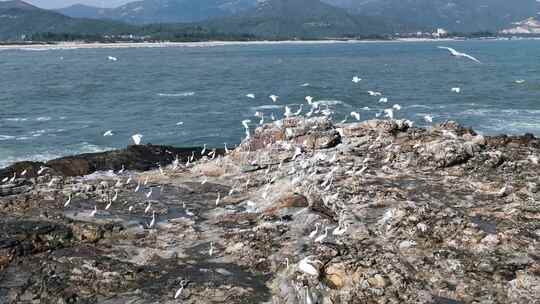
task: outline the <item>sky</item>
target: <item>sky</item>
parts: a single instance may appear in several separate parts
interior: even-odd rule
[[[58,8],[65,7],[70,5],[79,3],[93,6],[102,7],[115,7],[121,5],[125,3],[135,1],[133,0],[22,0],[32,4],[39,7],[48,9],[53,8]]]

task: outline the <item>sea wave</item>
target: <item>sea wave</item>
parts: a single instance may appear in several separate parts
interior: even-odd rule
[[[263,106],[252,107],[252,110],[259,110],[276,109],[281,109],[285,106],[279,105],[261,105]]]
[[[15,138],[14,136],[4,135],[0,135],[0,141],[10,140]]]
[[[34,120],[39,121],[50,121],[52,118],[48,116],[44,116],[42,117],[38,117]]]
[[[178,93],[158,93],[157,95],[161,97],[183,97],[194,96],[195,94],[195,92],[182,92]]]
[[[14,122],[27,121],[28,119],[29,118],[20,117],[22,118],[15,117],[13,118],[6,118],[3,120],[8,121]]]
[[[313,104],[318,105],[338,105],[342,104],[345,105],[349,105],[340,100],[331,100],[333,99],[326,100],[322,99],[324,100],[318,100],[313,102]]]

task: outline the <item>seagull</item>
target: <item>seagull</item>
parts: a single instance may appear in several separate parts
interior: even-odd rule
[[[221,198],[220,194],[218,191],[218,195],[215,202],[215,205],[218,206]]]
[[[112,206],[112,202],[114,201],[110,200],[109,199],[109,203],[106,205],[105,210],[107,210]]]
[[[328,226],[326,227],[325,228],[325,233],[321,235],[315,239],[315,242],[322,243],[325,238],[327,237],[329,228]]]
[[[342,124],[346,123],[347,119],[348,119],[348,115],[346,116],[345,117],[340,123]]]
[[[144,182],[145,187],[147,185],[149,181],[149,177],[147,176]]]
[[[148,228],[153,228],[153,227],[155,224],[156,217],[155,216],[155,211],[153,211],[152,214],[152,219],[149,225],[148,224]]]
[[[16,178],[16,173],[14,173],[13,176],[9,181],[10,185],[12,182],[13,184]]]
[[[350,115],[351,116],[357,120],[358,121],[360,121],[360,114],[357,112],[351,112]]]
[[[449,51],[452,56],[458,57],[462,57],[467,58],[478,63],[482,63],[479,60],[465,53],[459,52],[452,48],[448,47],[439,46],[438,48],[441,49],[445,49]]]
[[[278,99],[280,97],[276,95],[270,95],[269,97],[273,102],[277,102]]]
[[[204,155],[207,149],[206,144],[205,145],[204,143],[203,148],[201,152],[201,155]]]
[[[294,111],[293,116],[297,116],[300,115],[301,111],[302,113],[303,104],[300,104],[300,108],[295,112]]]
[[[40,168],[37,172],[38,175],[41,175],[47,168],[48,167],[40,166]]]
[[[130,183],[132,180],[132,176],[130,175],[126,181],[126,185],[130,184]]]
[[[315,230],[314,230],[309,234],[309,238],[311,239],[315,237],[315,236],[318,232],[318,230],[320,223],[316,223],[315,226]]]
[[[428,114],[424,116],[424,120],[427,122],[432,123],[433,121],[433,116]]]
[[[314,276],[319,276],[319,269],[312,265],[313,264],[317,262],[321,263],[322,264],[320,261],[314,261],[309,258],[310,257],[306,257],[300,261],[298,265],[299,270],[307,274]]]
[[[132,140],[134,141],[135,145],[140,145],[143,135],[139,134],[136,134],[132,136]]]
[[[210,242],[210,248],[208,254],[209,252],[209,256],[213,256],[214,249],[213,244],[213,242]]]
[[[401,106],[399,104],[395,104],[394,103],[393,108],[398,111],[401,110]]]
[[[312,104],[313,98],[312,96],[306,96],[305,99],[308,103],[310,105]]]
[[[151,187],[149,192],[145,194],[146,196],[146,198],[150,198],[153,192],[153,187],[152,189]]]
[[[68,198],[69,199],[65,202],[64,207],[70,206],[69,205],[71,202],[72,198],[71,194],[69,194]]]
[[[9,177],[7,177],[3,179],[2,182],[3,183],[7,182],[9,179]]]
[[[94,206],[94,211],[93,209],[90,213],[90,217],[94,217],[97,212],[97,205]]]
[[[224,146],[225,154],[228,154],[230,152],[227,146],[227,143],[224,143]]]
[[[333,231],[332,234],[336,236],[340,236],[344,234],[347,230],[347,225],[343,225],[339,224]]]
[[[119,169],[118,174],[120,174],[124,173],[125,169],[125,167],[126,166],[122,165],[120,171]]]
[[[384,97],[382,97],[379,99],[379,103],[387,103],[388,102],[388,98]]]
[[[180,296],[184,289],[185,284],[186,286],[186,281],[184,280],[182,280],[180,284],[181,285],[179,289],[177,290],[175,294],[174,299],[176,299]]]
[[[132,206],[130,206],[129,205],[128,212],[132,212],[134,208],[133,204]]]
[[[310,85],[310,83],[305,83],[300,86],[305,87],[311,86]]]
[[[381,96],[382,94],[381,92],[369,91],[366,92],[371,96]]]
[[[302,149],[300,147],[296,147],[295,150],[295,152],[292,158],[293,161],[299,156],[302,154]]]
[[[390,119],[393,119],[394,117],[394,113],[392,108],[388,109],[386,109],[384,110],[385,116],[386,117]]]
[[[151,205],[152,204],[150,201],[144,211],[145,214],[148,213],[149,209],[150,211]]]
[[[134,192],[138,192],[140,188],[141,184],[139,180],[138,183],[135,189],[134,188]]]
[[[28,172],[26,169],[22,171],[20,175],[22,177],[24,177],[27,173]]]
[[[352,80],[353,83],[358,83],[363,80],[357,76],[354,76]]]
[[[247,124],[251,123],[251,120],[247,120],[249,119],[241,121],[243,126],[244,126],[246,134],[246,138],[250,138],[249,125]]]
[[[118,190],[115,190],[115,194],[113,198],[112,197],[112,202],[116,201],[118,198]]]
[[[247,94],[246,97],[251,99],[255,99],[255,95],[253,94]]]
[[[117,58],[112,56],[108,56],[107,59],[110,61],[117,61],[118,59]]]
[[[519,80],[515,80],[516,85],[517,84],[521,84],[525,83],[525,80],[521,79]]]
[[[451,88],[451,91],[459,94],[461,92],[461,88],[457,87],[453,87],[455,88]]]
[[[103,135],[104,137],[113,136],[114,134],[112,130],[110,130],[106,131]]]
[[[177,121],[176,126],[180,126],[184,125],[184,122],[180,121],[181,122],[178,122]]]
[[[292,113],[290,108],[287,106],[285,106],[285,111],[284,116],[288,118],[289,117],[293,115],[293,113]]]

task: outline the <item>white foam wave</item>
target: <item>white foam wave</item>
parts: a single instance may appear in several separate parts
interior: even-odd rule
[[[37,116],[36,121],[49,121],[53,118],[46,116],[42,116],[44,117],[38,117]]]
[[[183,92],[179,93],[158,93],[157,95],[161,97],[183,97],[194,96],[195,94],[195,92]]]
[[[0,141],[10,140],[15,138],[14,136],[4,135],[0,135]]]
[[[313,104],[318,105],[333,105],[346,104],[343,101],[339,100],[318,100],[314,102],[313,103]]]
[[[251,109],[257,110],[274,109],[280,109],[284,107],[281,105],[264,105],[262,106],[254,107]]]
[[[27,118],[20,118],[14,117],[16,118],[6,118],[3,120],[7,121],[18,122],[22,121],[26,121],[29,119]]]

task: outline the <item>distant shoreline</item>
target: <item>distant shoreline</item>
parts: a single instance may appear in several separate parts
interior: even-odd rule
[[[411,42],[435,42],[471,40],[472,39],[454,38],[433,39],[425,38],[402,38],[404,39],[386,40],[294,40],[272,41],[218,41],[196,42],[129,42],[107,43],[64,42],[53,43],[49,44],[0,44],[0,50],[53,50],[76,49],[118,48],[157,48],[180,47],[203,47],[226,46],[253,45],[296,45],[300,44],[307,45],[332,44],[348,44],[371,43],[388,43]]]

